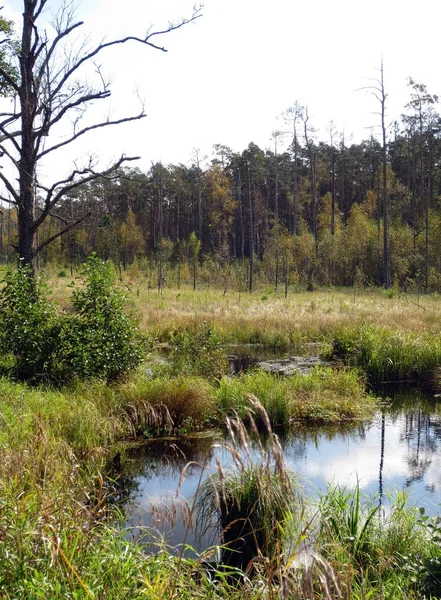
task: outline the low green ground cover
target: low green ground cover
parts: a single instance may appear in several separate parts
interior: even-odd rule
[[[236,563],[207,569],[204,560],[215,552],[195,560],[183,559],[175,549],[164,546],[158,556],[149,555],[110,523],[119,520],[118,509],[108,504],[106,481],[102,478],[109,451],[116,441],[137,435],[143,397],[146,418],[148,401],[159,400],[172,411],[169,402],[182,387],[189,398],[201,381],[183,379],[150,381],[141,377],[135,382],[126,382],[111,387],[101,382],[61,390],[29,389],[23,384],[0,380],[1,413],[0,430],[0,584],[4,598],[149,598],[153,600],[208,597],[213,598],[326,598],[330,600],[374,597],[395,599],[420,598],[425,591],[438,592],[438,561],[441,554],[439,522],[405,505],[404,497],[398,497],[389,515],[381,518],[374,499],[362,499],[359,491],[331,489],[315,507],[306,505],[298,488],[293,493],[277,489],[296,478],[285,471],[281,451],[264,408],[254,400],[247,427],[238,419],[230,416],[229,427],[237,431],[236,439],[246,441],[258,420],[270,432],[258,462],[245,461],[234,476],[219,473],[217,492],[209,493],[212,511],[219,500],[224,529],[243,532],[241,527],[229,528],[228,521],[250,523],[249,533],[256,542],[256,559],[241,567],[250,571],[245,579]],[[217,400],[207,387],[203,415],[209,415]],[[297,567],[305,549],[309,552],[308,567],[303,570]],[[223,540],[233,554],[235,549],[231,535]],[[267,531],[259,532],[261,514]],[[271,502],[282,503],[271,509]],[[233,453],[239,449],[230,443]],[[149,434],[155,425],[151,420]]]

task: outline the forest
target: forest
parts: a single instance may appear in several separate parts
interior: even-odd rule
[[[426,86],[409,79],[409,98],[403,115],[390,126],[384,147],[376,138],[373,127],[368,138],[359,143],[352,143],[330,123],[328,140],[319,139],[306,109],[297,103],[284,112],[285,130],[272,133],[273,148],[263,150],[252,142],[241,152],[234,152],[225,145],[216,144],[211,161],[195,149],[189,165],[153,163],[147,173],[135,168],[119,168],[118,177],[99,177],[74,189],[62,199],[39,229],[39,243],[55,238],[41,253],[40,262],[81,263],[93,251],[125,268],[144,259],[152,287],[176,284],[196,276],[202,280],[227,286],[238,279],[250,292],[258,281],[284,287],[347,285],[396,287],[408,291],[439,291],[441,287],[441,264],[440,260],[441,228],[440,202],[441,188],[441,118],[437,110],[438,97],[428,93]],[[0,252],[3,261],[10,262],[17,239],[17,220],[15,210],[5,208],[1,216]],[[58,236],[66,222],[83,222],[63,236]]]

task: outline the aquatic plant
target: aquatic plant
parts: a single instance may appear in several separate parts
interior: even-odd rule
[[[335,539],[340,543],[346,545],[349,553],[355,561],[364,564],[369,557],[374,541],[374,524],[373,519],[380,509],[380,504],[376,504],[372,507],[366,508],[366,502],[362,503],[359,480],[354,490],[346,490],[338,486],[332,488],[321,498],[320,509],[320,528],[330,528],[331,537]]]
[[[200,428],[216,418],[217,414],[217,406],[213,396],[212,389],[208,382],[202,378],[181,376],[173,377],[166,376],[152,379],[142,376],[118,387],[118,397],[121,410],[127,412],[137,434],[150,435],[155,435],[174,432],[184,433],[194,429]]]
[[[248,404],[247,395],[252,394],[259,398],[266,411],[273,426],[290,424],[295,421],[322,423],[333,423],[345,421],[365,419],[372,416],[377,405],[376,398],[365,393],[365,382],[356,369],[336,369],[318,366],[306,374],[297,374],[287,377],[280,376],[258,370],[249,372],[234,378],[222,378],[216,391],[216,397],[223,412],[229,414],[236,411],[241,417],[246,417]]]

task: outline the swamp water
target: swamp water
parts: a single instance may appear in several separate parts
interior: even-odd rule
[[[441,513],[441,407],[433,397],[425,396],[418,388],[404,390],[382,390],[386,403],[371,422],[343,428],[295,428],[287,432],[278,432],[287,467],[298,475],[307,496],[312,500],[327,489],[328,483],[349,488],[355,487],[358,481],[362,494],[366,497],[374,497],[387,510],[395,491],[407,491],[410,505],[422,506],[432,515]],[[234,465],[231,455],[225,446],[225,439],[220,431],[201,435],[189,436],[182,439],[168,439],[154,440],[129,451],[123,479],[128,497],[126,503],[129,515],[126,525],[130,527],[133,536],[152,540],[151,533],[144,537],[143,532],[154,530],[159,538],[175,548],[184,543],[200,551],[219,542],[215,535],[199,540],[193,530],[187,527],[185,518],[199,483],[215,470],[217,460],[225,469]],[[256,446],[251,445],[251,453],[258,461],[260,456]]]

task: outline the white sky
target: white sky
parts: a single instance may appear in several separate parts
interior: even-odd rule
[[[121,154],[140,155],[139,168],[148,169],[152,160],[167,163],[189,163],[195,146],[211,158],[213,144],[221,143],[241,152],[252,140],[264,149],[271,145],[271,131],[283,128],[283,122],[275,118],[297,100],[308,107],[312,124],[320,129],[319,138],[328,140],[326,129],[331,118],[338,130],[344,129],[346,140],[358,141],[369,136],[369,127],[378,124],[378,104],[369,93],[356,90],[369,84],[368,77],[378,77],[381,53],[384,60],[386,90],[389,94],[388,113],[391,120],[399,118],[409,97],[408,76],[427,85],[430,93],[441,93],[439,34],[441,4],[439,0],[372,0],[365,2],[354,0],[205,0],[202,17],[196,23],[164,37],[161,43],[169,49],[166,54],[136,44],[112,50],[101,56],[102,69],[113,79],[111,107],[113,117],[139,111],[135,88],[145,98],[147,118],[137,123],[99,133],[57,159],[69,171],[71,160],[89,151],[102,157],[105,163]],[[166,22],[192,13],[192,0],[81,0],[77,15],[86,22],[82,30],[98,40],[128,33],[143,34],[149,25],[162,29]],[[20,0],[6,0],[4,14],[19,17],[22,5]],[[102,104],[96,109],[107,116],[109,109]],[[52,0],[51,7],[60,4],[57,0]],[[56,165],[46,165],[49,172]]]

